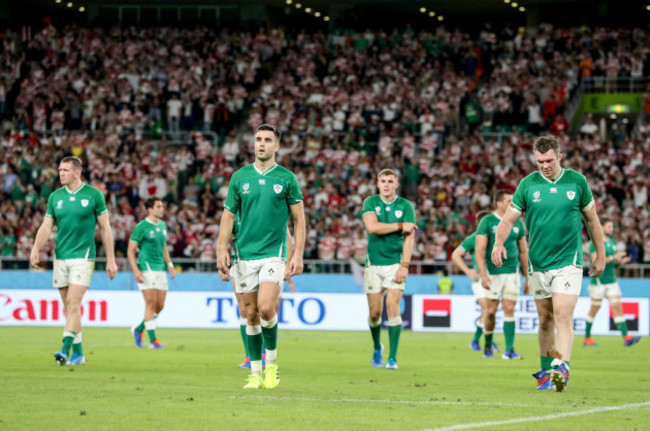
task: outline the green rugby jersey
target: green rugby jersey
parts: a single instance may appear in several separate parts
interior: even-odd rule
[[[469,252],[471,254],[472,264],[472,268],[478,270],[475,259],[475,245],[476,231],[463,240],[460,246],[465,252]]]
[[[384,202],[379,195],[374,195],[367,198],[363,203],[362,216],[371,213],[375,214],[379,222],[384,223],[403,223],[407,222],[412,223],[416,223],[414,208],[410,201],[401,197],[397,197],[389,202]],[[377,235],[368,233],[368,237],[366,265],[390,265],[402,262],[401,261],[404,238],[402,231],[398,231],[385,235]]]
[[[497,227],[501,219],[495,212],[484,217],[478,226],[476,234],[487,237],[487,242],[485,254],[486,268],[489,274],[495,275],[498,274],[509,274],[518,272],[519,264],[518,253],[519,255],[518,241],[525,237],[525,228],[522,220],[517,220],[504,244],[508,258],[503,260],[503,264],[500,268],[495,266],[491,260],[491,254],[495,240]]]
[[[285,260],[287,256],[287,243],[286,232],[287,224],[290,214],[290,206],[301,202],[303,198],[300,186],[294,174],[290,171],[276,164],[264,172],[259,172],[253,163],[240,169],[234,173],[231,179],[225,204],[225,208],[240,217],[240,223],[236,241],[234,245],[234,252],[238,260],[253,260],[274,257],[280,257]]]
[[[164,251],[166,244],[168,230],[166,225],[161,219],[155,224],[146,218],[135,226],[129,240],[139,245],[139,255],[137,263],[138,267],[141,271],[166,271],[166,266],[164,260]]]
[[[589,284],[593,285],[600,284],[610,284],[616,282],[616,262],[612,261],[606,265],[604,270],[600,277],[597,278],[591,277]],[[618,251],[616,241],[610,237],[604,241],[605,252],[607,257],[615,255]],[[590,261],[592,253],[597,253],[594,244],[591,240],[589,245],[590,257]]]
[[[96,256],[95,237],[95,228],[97,221],[97,217],[107,212],[106,202],[102,193],[97,189],[84,183],[80,187],[71,193],[66,187],[62,187],[53,192],[49,197],[45,216],[53,218],[54,223],[57,227],[56,238],[55,259],[73,259],[82,258],[94,260]]]
[[[590,209],[594,203],[592,193],[587,183],[585,176],[571,169],[563,169],[558,178],[553,181],[546,179],[539,170],[530,174],[521,181],[513,195],[512,208],[522,213],[525,212],[526,227],[529,234],[529,261],[534,271],[545,271],[572,265],[578,267],[583,267],[582,234],[582,212]]]

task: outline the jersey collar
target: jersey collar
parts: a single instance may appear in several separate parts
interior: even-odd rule
[[[81,184],[76,190],[72,191],[67,187],[69,186],[64,186],[65,190],[70,194],[76,195],[85,185],[86,184],[82,182]]]
[[[396,201],[396,200],[398,196],[396,195],[392,200],[387,202],[388,201],[384,201],[384,200],[381,196],[380,194],[379,196],[381,201],[385,204],[391,204]]]
[[[273,170],[278,166],[276,162],[272,167],[271,167],[267,169],[267,170],[263,172],[259,170],[255,164],[253,163],[252,165],[253,167],[259,174],[264,176]]]
[[[145,220],[149,223],[155,226],[158,226],[160,222],[160,221],[159,219],[157,223],[152,222],[148,217],[145,217]]]
[[[554,184],[558,182],[563,176],[565,172],[565,170],[563,167],[562,170],[559,176],[554,180],[550,180],[544,176],[541,172],[542,171],[537,171],[542,178],[548,182],[552,184]]]
[[[493,215],[500,221],[502,220],[502,216],[501,218],[495,210],[493,213]]]

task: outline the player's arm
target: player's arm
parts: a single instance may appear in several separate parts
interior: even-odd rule
[[[291,232],[287,224],[287,261],[290,262],[293,256],[294,252],[294,245],[292,239]],[[290,266],[286,264],[285,269],[284,280],[287,281],[291,292],[295,294],[295,284],[293,283],[292,276],[290,273]]]
[[[289,263],[289,271],[290,275],[300,275],[303,271],[303,258],[306,235],[306,227],[304,211],[304,203],[301,201],[294,204],[290,205],[290,210],[292,215],[294,230],[295,244],[292,257]]]
[[[224,281],[230,281],[230,273],[229,269],[230,265],[230,256],[228,250],[228,245],[231,239],[234,222],[235,214],[226,208],[225,207],[222,217],[219,230],[219,234],[217,246],[217,267],[220,278]]]
[[[606,254],[604,244],[604,236],[594,203],[588,209],[583,211],[583,215],[586,221],[587,229],[596,250],[596,256],[592,260],[592,264],[590,272],[590,277],[599,277],[605,269]]]
[[[479,278],[477,271],[472,268],[468,267],[464,260],[464,256],[466,252],[464,248],[459,245],[452,253],[452,262],[457,265],[460,270],[468,277],[473,281],[477,281]]]
[[[102,241],[106,255],[107,262],[106,265],[106,270],[108,277],[112,280],[116,275],[118,269],[115,260],[114,249],[114,245],[111,227],[110,224],[108,212],[105,212],[97,217],[97,221],[99,225]]]
[[[474,255],[477,267],[478,267],[481,281],[482,288],[489,290],[491,283],[489,275],[487,271],[486,263],[486,259],[485,257],[488,240],[486,236],[481,234],[477,234],[475,241],[475,255]]]
[[[408,275],[410,263],[415,242],[415,230],[405,235],[403,243],[402,254],[402,259],[398,270],[395,276],[395,282],[402,283],[406,281]]]
[[[174,278],[176,274],[176,270],[171,259],[167,246],[165,243],[163,252],[164,254],[164,260],[165,264],[169,271],[172,279]]]
[[[41,249],[48,239],[51,233],[53,225],[53,217],[45,216],[41,225],[38,230],[30,256],[30,262],[35,268],[39,269],[40,260],[39,255]]]
[[[418,227],[413,223],[387,223],[379,222],[375,213],[368,213],[363,216],[363,222],[368,233],[376,235],[387,235],[396,232],[402,231],[405,235],[415,231]]]
[[[514,225],[520,217],[520,213],[511,206],[507,208],[506,213],[498,225],[495,237],[495,242],[491,254],[491,260],[497,267],[501,267],[504,259],[508,259],[504,244],[508,237]]]
[[[528,265],[528,246],[525,237],[519,239],[518,242],[519,259],[521,271],[524,276],[523,294],[529,294],[529,289],[528,282],[529,284]]]
[[[142,271],[138,268],[137,263],[135,252],[139,245],[136,241],[129,241],[127,251],[127,258],[130,265],[134,274],[135,279],[139,283],[143,283],[144,279]]]

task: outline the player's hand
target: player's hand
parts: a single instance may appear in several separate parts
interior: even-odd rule
[[[110,280],[114,279],[118,271],[118,268],[114,259],[109,261],[107,261],[106,268],[106,272]]]
[[[174,279],[176,274],[176,270],[175,267],[171,266],[172,267],[169,267],[170,274],[170,278],[173,279]]]
[[[525,277],[524,283],[523,286],[523,294],[529,294],[529,288],[528,277]]]
[[[34,248],[33,248],[30,254],[30,262],[35,269],[41,269],[39,265],[40,264],[39,251]]]
[[[139,283],[143,283],[144,281],[144,277],[143,273],[139,269],[135,269],[134,272],[134,276],[137,282]]]
[[[480,276],[479,272],[474,269],[469,269],[468,273],[466,274],[471,280],[475,282],[480,280]]]
[[[606,265],[605,262],[605,256],[597,256],[591,267],[589,275],[594,278],[599,277],[603,272]]]
[[[495,266],[500,267],[503,265],[503,259],[507,260],[508,259],[507,255],[507,251],[503,245],[499,246],[494,245],[493,250],[492,249],[491,258],[492,262]]]
[[[302,255],[298,254],[299,253],[294,253],[294,255],[289,263],[288,268],[289,272],[288,270],[290,276],[294,275],[298,275],[302,273],[304,268],[303,266],[303,262]],[[286,270],[285,268],[285,272],[286,274]]]
[[[396,273],[394,280],[397,283],[403,283],[406,281],[408,274],[408,268],[402,267],[400,267]]]
[[[625,264],[630,262],[631,261],[631,257],[629,256],[623,256],[619,261],[620,264]]]
[[[415,223],[411,223],[407,222],[402,224],[402,232],[404,235],[408,235],[416,231],[417,230],[417,226]]]
[[[224,254],[220,254],[217,258],[217,268],[219,276],[222,281],[230,281],[230,273],[229,268],[231,263],[230,258],[227,252]]]
[[[486,290],[490,290],[491,286],[491,280],[489,276],[490,275],[484,274],[486,275],[481,275],[481,283],[482,287]]]

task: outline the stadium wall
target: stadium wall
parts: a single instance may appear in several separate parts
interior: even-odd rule
[[[348,274],[303,274],[293,279],[298,293],[362,293],[362,288],[359,280],[355,281],[355,276]],[[173,280],[169,280],[170,291],[223,292],[229,292],[233,289],[231,283],[221,281],[216,272],[209,273],[181,272]],[[0,272],[0,290],[7,289],[52,289],[52,271],[31,271],[13,270]],[[114,280],[110,281],[104,272],[96,271],[93,278],[90,290],[130,290],[137,291],[137,286],[131,272],[119,272]],[[436,275],[409,275],[406,287],[406,294],[433,294],[437,292],[437,283],[441,277]],[[650,297],[650,279],[618,278],[624,297]],[[464,276],[450,276],[454,283],[454,295],[472,295],[470,279]],[[581,296],[588,296],[587,286],[589,279],[585,276]]]

